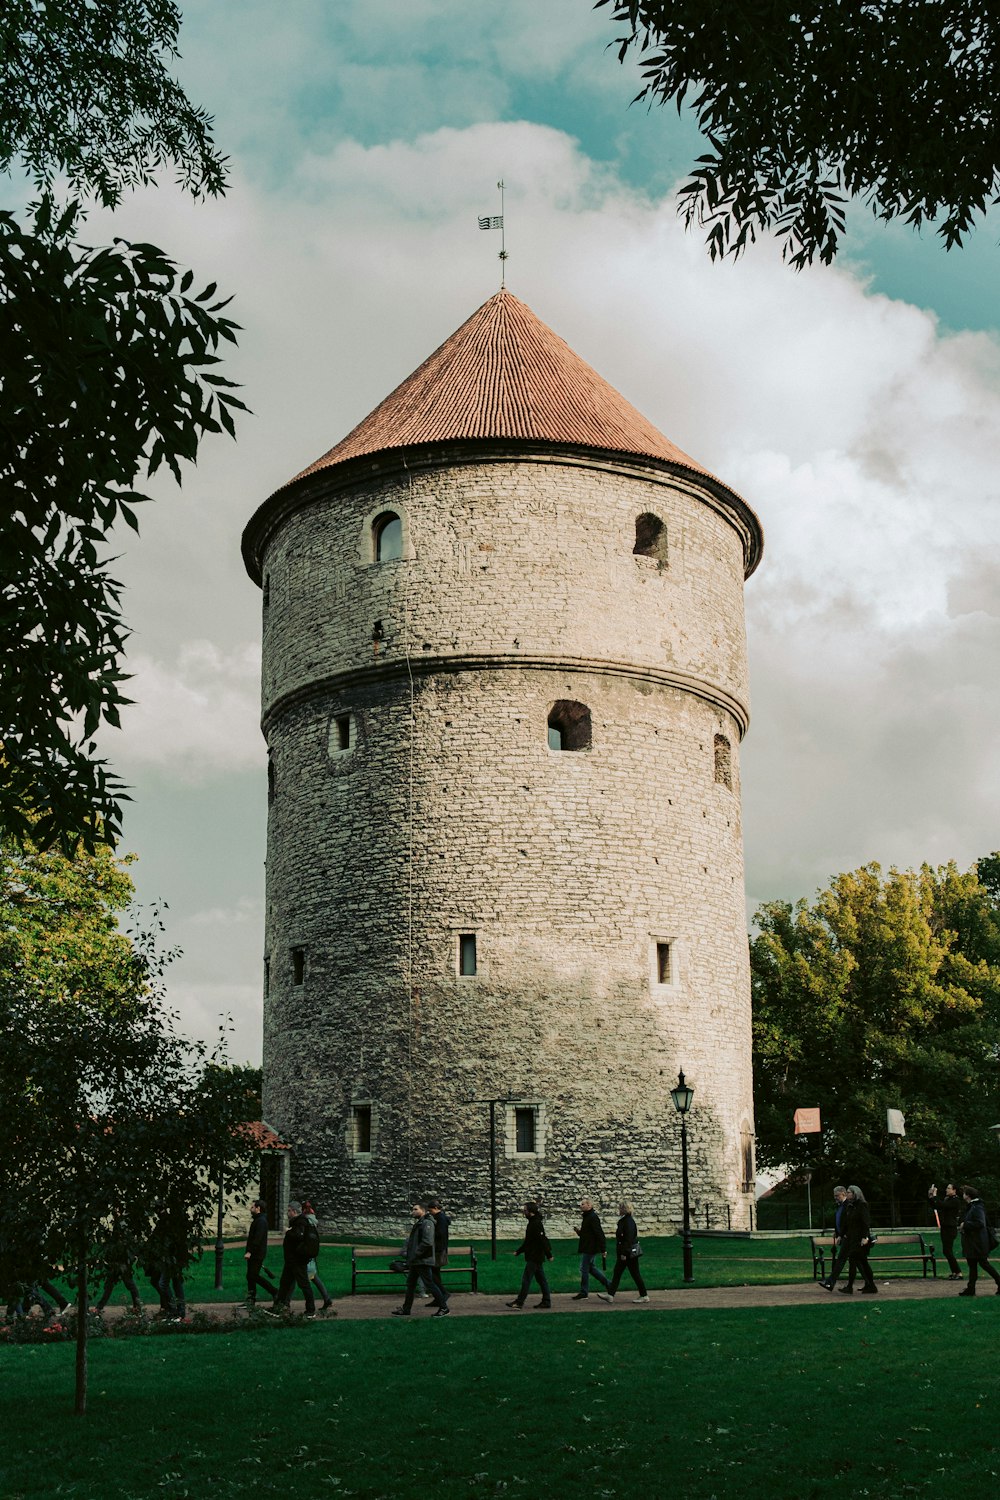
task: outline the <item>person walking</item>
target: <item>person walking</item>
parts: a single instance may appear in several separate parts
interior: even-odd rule
[[[332,1306],[332,1300],[318,1275],[317,1264],[320,1240],[318,1226],[318,1221],[311,1203],[307,1199],[302,1206],[303,1215],[315,1230],[315,1241],[317,1248],[316,1254],[310,1260],[307,1267],[307,1273],[312,1284],[322,1299],[320,1311],[325,1312]]]
[[[878,1289],[875,1283],[868,1259],[868,1253],[871,1243],[871,1229],[870,1210],[861,1188],[856,1185],[848,1185],[841,1226],[842,1232],[841,1236],[847,1252],[849,1270],[847,1284],[838,1290],[842,1294],[853,1295],[855,1278],[860,1274],[863,1281],[862,1294],[877,1294]]]
[[[989,1257],[991,1250],[991,1233],[988,1227],[985,1209],[977,1189],[965,1183],[960,1189],[965,1206],[960,1228],[963,1254],[968,1262],[969,1270],[967,1286],[957,1295],[975,1297],[978,1272],[981,1268],[996,1284],[996,1293],[1000,1296],[1000,1275],[990,1262]],[[993,1235],[993,1246],[997,1240]]]
[[[962,1279],[963,1273],[954,1252],[954,1244],[963,1215],[964,1206],[956,1185],[949,1182],[946,1186],[944,1198],[940,1199],[935,1185],[931,1185],[928,1194],[929,1203],[934,1213],[939,1229],[942,1251],[948,1262],[950,1274],[949,1279]]]
[[[290,1299],[293,1287],[297,1285],[305,1300],[305,1319],[315,1319],[315,1301],[307,1269],[318,1241],[318,1232],[303,1214],[300,1201],[289,1202],[287,1213],[288,1225],[283,1241],[284,1262],[277,1295],[271,1309],[263,1309],[271,1317],[290,1313]]]
[[[269,1227],[264,1204],[261,1199],[254,1199],[250,1206],[251,1217],[246,1240],[245,1252],[247,1292],[245,1305],[251,1309],[255,1308],[257,1287],[261,1286],[274,1301],[278,1298],[278,1289],[264,1269],[264,1262],[267,1254]]]
[[[392,1316],[410,1316],[416,1289],[425,1272],[434,1265],[434,1223],[422,1202],[412,1205],[413,1224],[407,1239],[404,1255],[407,1271],[407,1278],[403,1304],[392,1312]],[[437,1309],[433,1316],[441,1316],[449,1311],[446,1301],[444,1306]]]
[[[580,1203],[581,1215],[581,1226],[576,1231],[580,1261],[580,1288],[572,1300],[580,1300],[589,1297],[589,1280],[591,1275],[602,1284],[606,1291],[610,1290],[610,1284],[603,1271],[596,1267],[596,1256],[606,1250],[606,1238],[598,1215],[590,1198],[583,1198]]]
[[[819,1287],[832,1292],[847,1259],[847,1255],[842,1236],[842,1225],[848,1193],[846,1186],[838,1185],[833,1190],[835,1205],[835,1217],[833,1247],[834,1251],[830,1272],[826,1279],[819,1281]]]
[[[640,1303],[650,1303],[650,1298],[639,1268],[639,1260],[642,1253],[631,1201],[623,1200],[619,1205],[619,1218],[616,1228],[616,1263],[610,1286],[607,1291],[597,1293],[599,1298],[609,1303],[613,1302],[624,1272],[628,1271],[639,1293],[635,1300]]]
[[[160,1317],[169,1322],[186,1322],[186,1307],[183,1274],[189,1260],[189,1225],[186,1210],[178,1195],[170,1195],[166,1201],[153,1229],[148,1248],[148,1254],[151,1261],[150,1279],[154,1281],[160,1300]]]
[[[93,1309],[98,1317],[102,1314],[117,1284],[121,1282],[130,1296],[133,1313],[137,1315],[142,1313],[142,1303],[134,1276],[135,1255],[125,1222],[119,1215],[112,1222],[112,1232],[105,1250],[105,1280],[101,1294]]]
[[[507,1307],[520,1310],[524,1305],[533,1279],[537,1282],[542,1300],[534,1306],[538,1309],[547,1309],[552,1307],[550,1288],[545,1273],[545,1261],[554,1258],[544,1227],[544,1223],[538,1203],[532,1199],[524,1205],[523,1211],[527,1221],[523,1240],[513,1253],[524,1256],[524,1268],[520,1289],[516,1298],[507,1303]]]
[[[448,1302],[448,1294],[443,1282],[442,1269],[448,1263],[448,1247],[451,1219],[444,1210],[440,1199],[435,1198],[428,1200],[427,1209],[434,1226],[434,1261],[425,1273],[425,1282],[431,1293],[431,1304],[446,1313],[449,1311]]]

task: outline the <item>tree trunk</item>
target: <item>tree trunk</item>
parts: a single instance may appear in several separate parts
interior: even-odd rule
[[[80,1257],[78,1264],[77,1287],[77,1322],[75,1376],[76,1376],[74,1414],[85,1415],[87,1404],[88,1370],[88,1349],[87,1345],[89,1308],[87,1272],[87,1257],[85,1251]]]

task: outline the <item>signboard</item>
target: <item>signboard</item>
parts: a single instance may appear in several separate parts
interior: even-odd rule
[[[904,1117],[900,1109],[887,1108],[886,1115],[886,1126],[887,1132],[890,1136],[905,1137]]]
[[[798,1108],[794,1114],[794,1131],[795,1135],[821,1133],[821,1121],[819,1108]]]

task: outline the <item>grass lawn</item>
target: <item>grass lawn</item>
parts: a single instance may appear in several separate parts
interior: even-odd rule
[[[699,1284],[709,1286],[790,1282],[813,1277],[808,1236],[768,1240],[694,1239],[695,1276]],[[231,1303],[246,1294],[242,1241],[226,1247],[222,1291],[214,1290],[214,1249],[207,1245],[202,1260],[191,1267],[185,1282],[190,1303]],[[516,1241],[498,1242],[498,1262],[490,1262],[490,1241],[472,1241],[478,1252],[480,1291],[513,1296],[519,1285],[523,1262],[512,1254]],[[680,1237],[643,1237],[642,1274],[652,1288],[680,1287],[683,1283]],[[324,1245],[319,1260],[320,1276],[334,1297],[350,1293],[351,1258],[349,1247]],[[578,1287],[578,1261],[575,1241],[554,1241],[555,1258],[547,1270],[554,1291],[572,1291]],[[404,1279],[365,1278],[364,1290],[398,1296]],[[275,1276],[280,1275],[282,1260],[280,1245],[274,1247],[267,1262]],[[155,1294],[140,1275],[139,1283],[144,1302],[155,1302]],[[124,1305],[129,1299],[120,1286],[111,1301]],[[459,1278],[452,1283],[459,1288],[467,1288],[467,1281]],[[452,1236],[455,1244],[468,1244],[470,1240]],[[632,1287],[626,1274],[624,1288]]]
[[[73,1351],[70,1346],[0,1348],[0,1496],[5,1500],[71,1495],[76,1500],[254,1496],[461,1497],[499,1494],[539,1497],[770,1497],[806,1500],[835,1493],[887,1497],[995,1492],[1000,1471],[1000,1385],[996,1371],[1000,1301],[987,1296],[974,1302],[859,1304],[735,1311],[640,1312],[603,1319],[573,1314],[531,1318],[323,1323],[287,1331],[94,1343],[91,1352],[91,1411],[83,1420],[71,1416]]]

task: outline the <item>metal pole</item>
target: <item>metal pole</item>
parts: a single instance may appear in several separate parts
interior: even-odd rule
[[[217,1216],[217,1234],[215,1244],[215,1290],[223,1289],[223,1265],[224,1251],[223,1230],[224,1208],[224,1170],[220,1167],[219,1176],[219,1190]]]
[[[692,1247],[690,1221],[688,1166],[686,1121],[682,1114],[681,1121],[683,1215],[683,1279],[685,1283],[690,1283],[694,1280],[693,1273]]]
[[[492,1099],[489,1101],[490,1119],[490,1191],[491,1213],[491,1259],[495,1262],[497,1258],[497,1195],[496,1172],[496,1101]]]
[[[895,1136],[891,1135],[889,1139],[889,1165],[890,1187],[890,1226],[893,1231],[896,1227],[895,1187],[894,1180]]]

